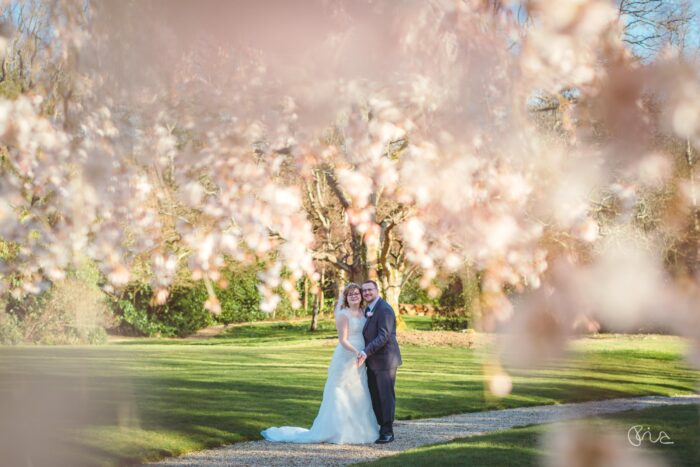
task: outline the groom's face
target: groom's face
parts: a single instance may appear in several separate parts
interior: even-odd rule
[[[376,298],[378,294],[378,289],[371,283],[366,283],[362,285],[362,294],[364,299],[366,303],[370,303]]]

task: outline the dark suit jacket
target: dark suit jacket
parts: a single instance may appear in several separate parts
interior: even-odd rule
[[[401,356],[396,336],[396,319],[393,308],[385,301],[381,298],[379,298],[373,310],[373,316],[369,317],[366,322],[363,329],[363,335],[365,342],[365,347],[364,351],[367,356],[366,363],[369,368],[373,370],[383,370],[395,368],[402,364]]]

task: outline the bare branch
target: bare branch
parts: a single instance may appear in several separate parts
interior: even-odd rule
[[[314,252],[313,257],[315,260],[327,262],[340,269],[346,272],[351,273],[352,269],[350,265],[340,260],[334,255],[330,253],[326,252]]]
[[[350,208],[350,203],[340,187],[336,178],[334,174],[330,168],[325,168],[324,171],[325,177],[329,184],[329,186],[338,199],[344,209]]]

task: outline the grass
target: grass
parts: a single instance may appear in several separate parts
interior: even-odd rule
[[[549,433],[557,431],[561,424],[543,424],[505,430],[490,434],[455,440],[448,443],[425,446],[373,462],[358,464],[356,466],[397,467],[428,465],[455,466],[467,465],[490,466],[512,465],[525,466],[539,466],[546,460],[552,461],[551,454],[543,445],[543,437]],[[663,456],[670,466],[700,466],[700,446],[697,441],[700,430],[700,417],[697,405],[681,405],[679,406],[658,407],[635,411],[622,412],[598,418],[578,420],[571,422],[576,425],[590,428],[597,432],[607,431],[620,437],[621,448],[639,449],[645,457],[649,451]],[[628,430],[634,425],[641,425],[651,433],[656,441],[661,431],[665,432],[674,444],[650,443],[648,436],[640,447],[631,447],[626,438]]]
[[[322,395],[328,365],[335,343],[333,331],[324,320],[319,334],[309,338],[308,321],[289,324],[267,323],[234,327],[223,337],[197,340],[138,339],[97,347],[0,347],[0,409],[4,414],[0,423],[0,451],[3,447],[3,425],[16,437],[22,435],[12,417],[13,409],[33,438],[46,443],[55,434],[46,412],[68,426],[89,463],[104,465],[144,461],[241,440],[258,439],[260,429],[285,423],[308,427],[315,417]],[[470,411],[653,394],[694,394],[699,375],[683,365],[684,340],[670,336],[633,337],[615,336],[607,338],[582,340],[574,344],[571,357],[536,371],[514,373],[514,390],[510,396],[498,400],[485,393],[482,366],[483,352],[463,348],[402,346],[404,365],[399,371],[397,385],[397,419],[432,417]],[[425,317],[406,323],[414,328],[425,324]],[[35,403],[44,397],[46,404]]]
[[[424,331],[430,331],[432,319],[430,317],[420,316],[401,316],[404,322],[409,330]]]
[[[212,339],[208,339],[199,343],[203,345],[219,345],[224,344],[247,345],[258,345],[272,343],[317,340],[321,339],[335,340],[337,335],[333,318],[323,317],[318,322],[316,332],[309,332],[310,320],[306,319],[289,321],[265,322],[265,321],[241,324],[232,324]],[[119,344],[136,345],[180,345],[184,342],[192,342],[180,339],[170,338],[159,339],[155,338],[133,338]],[[422,316],[403,317],[408,331],[429,331],[431,327],[431,318]]]
[[[271,323],[261,322],[243,325],[233,326],[217,336],[217,339],[233,339],[237,345],[246,343],[257,344],[264,342],[274,342],[315,339],[336,339],[335,320],[327,318],[323,318],[318,321],[317,331],[309,334],[310,320],[287,322],[281,322]],[[431,327],[431,318],[419,316],[407,316],[402,317],[409,331],[429,331]]]

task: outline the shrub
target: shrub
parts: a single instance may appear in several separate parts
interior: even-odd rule
[[[282,289],[276,291],[280,296],[281,299],[276,309],[271,316],[278,319],[285,319],[296,316],[297,312],[301,313],[301,310],[294,310],[291,303],[287,297],[284,293]],[[268,317],[267,313],[261,312],[264,319]]]
[[[117,330],[119,334],[152,336],[185,337],[214,322],[212,315],[203,307],[208,295],[205,287],[202,283],[178,285],[172,288],[169,297],[164,305],[156,305],[152,303],[152,290],[149,285],[140,283],[132,283],[117,297],[113,301],[113,308],[121,321]],[[235,291],[231,292],[230,289],[217,290],[217,296],[221,302],[224,319],[220,322],[234,322],[245,314],[231,305],[237,295]]]
[[[465,298],[462,279],[456,275],[451,277],[449,282],[443,288],[439,301],[442,310],[431,318],[431,328],[435,330],[460,331],[467,329],[471,323],[466,309]]]
[[[24,333],[19,319],[13,314],[5,312],[4,309],[0,309],[0,345],[16,345],[22,343]]]
[[[5,314],[14,317],[4,319],[8,323],[15,323],[22,334],[21,341],[46,344],[95,343],[106,341],[104,327],[110,323],[111,315],[104,294],[97,284],[99,273],[91,262],[83,262],[75,270],[68,272],[65,279],[53,283],[49,289],[37,295],[29,295],[21,299],[8,298]]]
[[[194,287],[177,287],[171,290],[170,296],[159,317],[165,328],[165,332],[171,333],[179,337],[185,337],[213,323],[212,315],[204,308],[204,304],[208,296],[206,289],[201,283]]]
[[[445,314],[437,314],[432,317],[431,322],[431,329],[436,330],[459,331],[469,329],[469,320],[461,308]]]
[[[236,322],[244,322],[264,319],[267,315],[259,309],[260,297],[257,288],[258,281],[256,268],[239,268],[228,272],[225,275],[228,282],[228,287],[222,289],[216,286],[215,290],[220,302],[222,310],[221,314],[215,317],[216,321],[224,324],[228,324]]]
[[[151,289],[148,285],[136,283],[126,288],[122,293],[120,297],[113,299],[113,308],[116,314],[121,320],[118,329],[119,334],[152,336],[161,335],[172,335],[171,330],[158,320],[151,308],[149,304],[152,294]]]
[[[465,299],[463,291],[463,284],[462,280],[459,276],[455,275],[450,277],[448,282],[442,287],[442,292],[439,298],[438,302],[441,306],[454,308],[455,307],[465,307]]]
[[[419,284],[419,278],[414,276],[405,283],[401,290],[399,298],[399,303],[414,304],[423,304],[436,305],[440,302],[438,298],[430,298],[426,290],[422,289]]]
[[[228,284],[226,288],[214,287],[216,294],[221,306],[222,312],[213,318],[219,323],[228,324],[236,322],[246,322],[266,319],[270,316],[280,318],[287,318],[297,315],[288,298],[282,293],[282,289],[277,290],[281,297],[281,301],[272,316],[260,310],[260,295],[257,287],[260,282],[257,275],[262,269],[263,265],[249,266],[239,266],[234,264],[223,274]]]
[[[401,304],[424,305],[430,305],[434,314],[431,323],[432,329],[457,331],[468,329],[478,317],[480,294],[479,275],[471,270],[464,270],[459,274],[455,274],[443,280],[436,280],[434,284],[441,292],[437,298],[431,300],[419,286],[417,278],[412,278],[402,289],[400,300]]]
[[[152,289],[148,284],[138,283],[131,283],[122,293],[119,297],[113,300],[113,308],[121,320],[118,330],[120,334],[170,337],[175,336],[184,337],[209,324],[211,318],[201,319],[203,313],[209,314],[202,308],[206,297],[206,291],[203,286],[179,286],[172,289],[167,301],[164,305],[156,305],[152,303]],[[198,315],[200,319],[196,317],[188,317],[189,314]]]
[[[19,323],[21,323],[22,337],[22,341],[27,341],[31,342],[57,327],[63,328],[60,326],[54,326],[55,321],[61,322],[62,316],[56,317],[43,313],[45,303],[48,297],[48,292],[44,292],[35,295],[31,294],[20,298],[16,298],[12,295],[8,296],[5,308],[5,312]]]
[[[221,314],[213,315],[203,307],[208,295],[205,285],[201,282],[193,283],[186,277],[170,290],[170,295],[164,305],[152,305],[152,291],[149,285],[142,283],[132,283],[117,297],[113,297],[113,309],[120,319],[120,323],[117,332],[121,334],[155,336],[187,336],[215,322],[226,324],[266,319],[268,315],[260,310],[260,296],[257,288],[259,281],[257,274],[263,266],[239,266],[234,264],[222,273],[228,284],[224,289],[214,284],[214,289],[221,306]],[[286,318],[295,314],[288,299],[283,296],[274,316]]]

